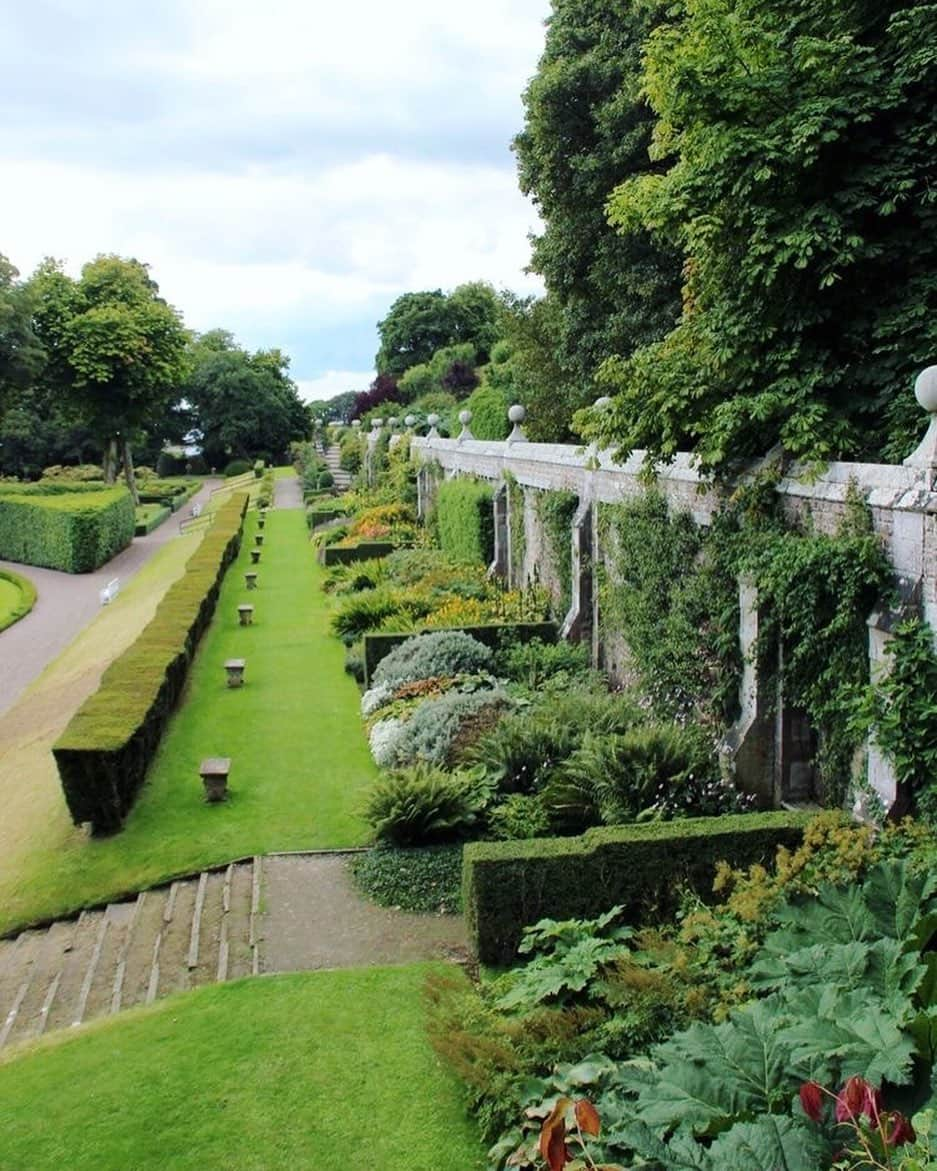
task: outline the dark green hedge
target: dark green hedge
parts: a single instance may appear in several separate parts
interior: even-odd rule
[[[75,573],[91,572],[104,564],[129,544],[133,538],[135,525],[135,508],[129,492],[123,487],[102,488],[97,484],[94,491],[54,491],[50,485],[48,490],[23,491],[15,493],[0,492],[0,558]],[[39,485],[28,486],[39,490]]]
[[[327,567],[355,563],[359,561],[375,559],[384,557],[395,551],[399,547],[389,542],[382,542],[370,541],[347,547],[329,546],[320,547],[318,554],[320,563]]]
[[[551,644],[557,641],[558,631],[555,622],[545,622],[488,624],[475,626],[464,626],[447,629],[458,629],[494,650],[499,650],[506,640],[526,643],[536,639]],[[364,658],[366,686],[370,686],[370,681],[377,666],[388,653],[417,634],[439,632],[441,628],[435,627],[430,630],[414,630],[404,633],[373,633],[364,635]]]
[[[144,505],[142,515],[138,511],[135,529],[135,536],[146,536],[162,524],[171,514],[171,509],[165,505]]]
[[[436,504],[436,520],[440,546],[445,553],[457,560],[488,565],[492,561],[494,546],[493,490],[491,485],[482,481],[458,478],[444,482],[439,486]]]
[[[182,505],[199,491],[201,484],[198,480],[152,480],[138,485],[138,495],[141,504],[153,503],[167,506],[173,511],[177,511]]]
[[[172,585],[141,635],[104,673],[98,690],[81,706],[53,748],[67,805],[74,823],[90,822],[94,834],[111,833],[119,830],[139,791],[168,719],[182,691],[196,647],[214,612],[224,573],[238,553],[248,496],[237,492],[216,512],[212,526],[187,564],[184,575]]]
[[[715,864],[722,859],[741,867],[772,860],[778,845],[797,847],[810,815],[775,812],[592,829],[580,837],[468,844],[464,852],[463,891],[466,920],[480,961],[493,965],[512,962],[524,928],[543,918],[594,917],[619,904],[624,905],[627,919],[637,923],[650,916],[670,916],[676,909],[680,888],[689,885],[704,899],[711,898]]]
[[[306,516],[307,524],[310,530],[339,518],[348,516],[347,508],[337,505],[313,505],[307,509]]]

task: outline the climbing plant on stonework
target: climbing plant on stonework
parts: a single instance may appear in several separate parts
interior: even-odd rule
[[[587,432],[625,449],[645,448],[653,458],[692,448],[706,467],[726,469],[779,443],[799,458],[899,459],[909,453],[925,424],[909,391],[913,377],[937,352],[937,185],[934,181],[934,144],[937,139],[937,9],[931,4],[872,0],[689,0],[650,35],[645,48],[645,91],[658,117],[651,151],[663,170],[629,179],[618,187],[608,204],[612,223],[626,236],[649,231],[680,246],[685,256],[682,316],[666,337],[604,367],[605,382],[617,399],[601,421],[584,411],[579,420]]]

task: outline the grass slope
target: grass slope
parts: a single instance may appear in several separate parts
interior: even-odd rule
[[[353,845],[365,839],[364,827],[355,814],[357,794],[376,775],[358,715],[358,690],[343,672],[342,647],[328,632],[328,610],[301,509],[269,512],[256,592],[247,593],[243,574],[249,566],[256,516],[250,514],[241,555],[226,576],[215,617],[196,658],[183,705],[173,718],[139,800],[121,835],[93,842],[68,826],[60,790],[38,808],[20,811],[19,837],[29,837],[29,849],[0,854],[0,929],[60,914],[234,857],[277,850]],[[202,758],[220,755],[232,757],[231,795],[224,805],[208,806],[203,801],[197,766]],[[226,689],[223,661],[233,656],[247,659],[246,684],[241,690]],[[254,626],[239,627],[236,605],[247,600],[256,605]],[[0,765],[0,802],[3,798],[3,771]],[[10,836],[10,826],[2,827],[0,838]],[[39,820],[54,813],[51,825]]]
[[[427,966],[292,975],[204,988],[72,1033],[60,1034],[0,1064],[0,1168],[4,1171],[124,1171],[287,1171],[363,1171],[369,1167],[389,1171],[480,1171],[484,1164],[478,1137],[464,1115],[456,1082],[439,1065],[425,1037],[420,992]]]

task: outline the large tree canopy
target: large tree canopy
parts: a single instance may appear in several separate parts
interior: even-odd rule
[[[375,360],[378,374],[397,378],[413,366],[429,363],[436,351],[452,345],[469,342],[474,348],[477,363],[487,363],[491,349],[498,337],[499,300],[492,287],[482,282],[471,282],[458,287],[448,295],[439,290],[407,293],[397,298],[378,327],[381,345]]]
[[[19,280],[19,271],[0,253],[0,417],[16,392],[28,386],[40,368],[44,354],[33,327],[32,316],[32,299],[29,288]]]
[[[189,373],[182,387],[191,412],[194,432],[200,437],[205,459],[210,466],[221,467],[233,458],[253,458],[284,459],[291,441],[305,439],[311,434],[311,419],[288,373],[289,359],[278,350],[262,350],[252,354],[236,345],[231,335],[221,330],[213,330],[192,340],[187,357]]]
[[[543,57],[524,95],[525,127],[515,140],[521,189],[538,205],[545,228],[533,241],[532,269],[542,275],[554,304],[538,314],[540,328],[549,323],[556,364],[582,385],[577,399],[594,397],[592,382],[598,364],[613,354],[628,355],[638,346],[657,340],[674,325],[679,313],[680,252],[670,243],[656,242],[643,230],[618,235],[607,221],[605,206],[614,187],[631,176],[664,169],[662,162],[652,163],[648,151],[655,116],[640,94],[642,49],[663,5],[622,0],[554,0]]]
[[[606,370],[620,395],[594,433],[627,449],[644,447],[654,456],[695,447],[705,467],[725,467],[780,443],[797,457],[899,458],[909,452],[922,419],[909,393],[910,377],[937,354],[937,102],[937,7],[905,0],[684,0],[676,19],[652,33],[647,48],[645,85],[660,122],[655,133],[655,155],[671,162],[664,173],[630,179],[618,189],[610,203],[611,219],[626,237],[651,229],[683,248],[687,259],[682,320],[667,337]]]

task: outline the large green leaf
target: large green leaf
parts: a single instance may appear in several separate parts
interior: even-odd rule
[[[871,870],[862,888],[869,909],[875,919],[876,933],[903,941],[915,938],[920,919],[936,911],[937,877],[929,872],[914,873],[906,859],[899,862],[880,863]]]
[[[740,1123],[719,1137],[709,1150],[710,1165],[714,1171],[805,1171],[827,1165],[831,1150],[816,1127],[785,1116],[767,1115],[752,1123]]]
[[[640,1089],[635,1115],[652,1127],[670,1128],[688,1124],[699,1134],[718,1134],[731,1120],[754,1117],[769,1110],[792,1091],[793,1082],[789,1074],[791,1059],[789,1044],[782,1039],[774,1000],[755,1003],[750,1010],[734,1014],[732,1020],[717,1026],[696,1024],[654,1051],[659,1064],[659,1080]]]

